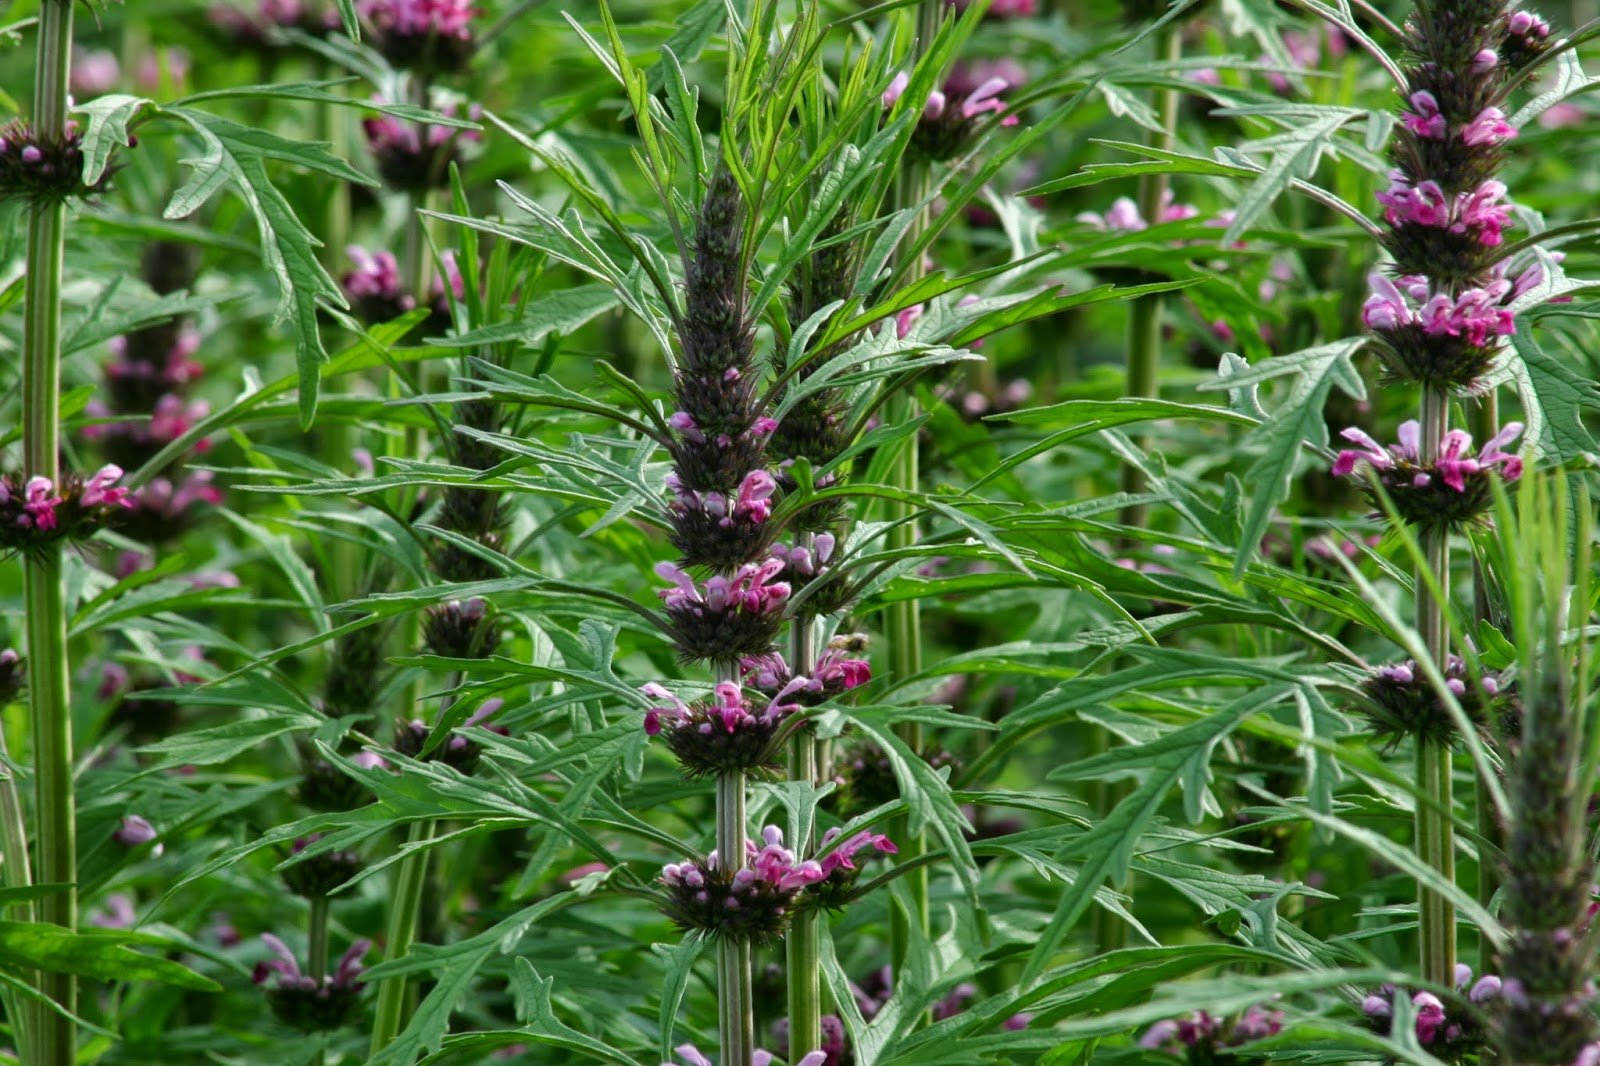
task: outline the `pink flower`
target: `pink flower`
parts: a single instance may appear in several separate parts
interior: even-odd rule
[[[1516,129],[1508,124],[1504,113],[1497,107],[1487,107],[1461,130],[1461,138],[1464,143],[1471,146],[1496,146],[1515,137],[1517,133]]]
[[[470,20],[477,13],[470,4],[461,0],[366,0],[357,8],[375,27],[388,34],[417,37],[438,36],[465,40],[470,38]]]
[[[122,818],[119,828],[113,833],[113,839],[118,843],[130,848],[148,843],[156,839],[157,832],[147,820],[138,815],[130,815]]]
[[[34,528],[42,531],[56,529],[58,522],[55,510],[63,501],[61,497],[51,495],[54,486],[51,481],[41,476],[33,476],[25,485],[24,494],[25,498],[23,523],[30,519]]]
[[[1446,136],[1447,128],[1446,120],[1440,111],[1437,99],[1428,91],[1417,91],[1408,98],[1412,111],[1402,112],[1401,119],[1405,128],[1421,138],[1441,140]]]
[[[98,470],[85,485],[81,498],[81,504],[85,507],[114,506],[133,507],[128,489],[111,487],[123,474],[122,468],[112,464],[107,464]]]

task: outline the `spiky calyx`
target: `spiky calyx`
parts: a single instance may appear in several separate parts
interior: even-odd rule
[[[32,203],[55,203],[104,191],[109,183],[112,171],[109,167],[93,186],[83,182],[84,163],[82,132],[77,122],[69,120],[61,140],[50,140],[24,121],[16,120],[0,128],[0,200],[17,199]]]
[[[362,870],[365,864],[354,851],[338,850],[312,856],[285,868],[282,872],[284,882],[294,894],[307,898],[326,897]],[[298,855],[321,838],[325,834],[313,834],[294,841],[291,854]]]

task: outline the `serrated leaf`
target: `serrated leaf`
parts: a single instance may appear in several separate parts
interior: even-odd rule
[[[1051,773],[1051,778],[1080,780],[1120,774],[1141,766],[1149,771],[1142,783],[1109,814],[1063,849],[1062,858],[1083,856],[1076,880],[1060,899],[1053,916],[1031,954],[1019,984],[1028,989],[1040,975],[1070,929],[1093,902],[1094,894],[1106,881],[1127,875],[1139,838],[1150,827],[1171,788],[1183,781],[1186,797],[1197,796],[1210,778],[1209,757],[1215,745],[1250,715],[1281,699],[1288,686],[1274,685],[1241,698],[1190,725],[1174,731],[1152,743],[1134,748],[1122,748]]]
[[[1354,399],[1363,399],[1366,389],[1350,358],[1368,342],[1366,337],[1353,337],[1265,361],[1256,367],[1234,371],[1220,381],[1201,388],[1237,390],[1290,372],[1296,375],[1288,397],[1246,440],[1262,449],[1245,480],[1254,487],[1235,559],[1234,578],[1241,576],[1258,553],[1262,537],[1276,508],[1290,493],[1302,449],[1307,445],[1320,449],[1327,445],[1327,427],[1322,413],[1328,396],[1335,384]]]
[[[132,141],[127,127],[143,107],[155,105],[148,99],[122,94],[108,94],[74,107],[72,113],[88,115],[81,148],[83,155],[83,183],[88,186],[94,186],[104,174],[111,154],[115,148],[128,146]]]
[[[109,981],[153,981],[193,991],[219,992],[223,989],[213,981],[169,959],[132,950],[130,945],[155,946],[171,950],[179,946],[165,938],[117,930],[74,932],[51,924],[0,921],[0,960],[14,970],[36,969]]]

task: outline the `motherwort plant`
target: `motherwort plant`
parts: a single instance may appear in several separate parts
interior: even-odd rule
[[[1398,427],[1398,444],[1384,446],[1357,428],[1343,433],[1357,447],[1338,454],[1335,475],[1361,474],[1380,510],[1411,531],[1422,547],[1415,580],[1416,628],[1429,654],[1428,674],[1455,676],[1459,699],[1494,678],[1462,678],[1445,619],[1450,593],[1450,539],[1488,512],[1496,485],[1516,481],[1524,464],[1510,449],[1523,430],[1521,423],[1507,423],[1475,450],[1470,433],[1451,426],[1451,399],[1481,397],[1506,351],[1503,339],[1517,330],[1516,315],[1544,273],[1541,263],[1508,261],[1504,234],[1514,224],[1507,186],[1497,178],[1505,145],[1517,136],[1505,109],[1508,92],[1544,48],[1549,29],[1537,17],[1499,2],[1432,1],[1419,4],[1405,27],[1404,99],[1387,188],[1380,192],[1389,265],[1372,275],[1363,317],[1388,380],[1420,389],[1419,416]],[[1380,733],[1406,729],[1415,741],[1417,854],[1445,881],[1454,881],[1452,754],[1456,720],[1412,663],[1381,668],[1369,683]],[[1455,971],[1455,910],[1440,891],[1419,885],[1419,918],[1423,976],[1448,987]],[[1487,688],[1467,705],[1491,702],[1496,690]]]

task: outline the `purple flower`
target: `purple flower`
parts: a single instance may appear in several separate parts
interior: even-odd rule
[[[1412,111],[1402,112],[1401,116],[1402,124],[1415,135],[1428,139],[1441,140],[1445,138],[1447,130],[1447,123],[1439,108],[1438,102],[1432,93],[1425,91],[1416,91],[1409,98]]]
[[[1411,225],[1446,229],[1451,233],[1469,236],[1484,248],[1503,244],[1502,232],[1510,224],[1511,207],[1501,201],[1508,191],[1503,183],[1493,180],[1483,182],[1476,189],[1448,197],[1437,182],[1429,180],[1413,183],[1401,170],[1391,170],[1389,188],[1376,194],[1376,199],[1385,206],[1385,220],[1397,227]]]
[[[152,825],[145,819],[138,815],[123,816],[119,827],[113,834],[113,840],[127,847],[137,847],[155,840],[158,834]]]
[[[870,847],[887,854],[896,854],[899,850],[887,836],[863,830],[829,850],[842,834],[842,829],[835,827],[825,832],[820,841],[821,849],[825,852],[819,862],[825,875],[840,869],[851,871],[858,870],[853,861],[856,854],[864,848]]]
[[[1487,107],[1470,122],[1461,129],[1461,138],[1464,143],[1471,146],[1497,146],[1517,136],[1517,130],[1509,125],[1503,112],[1497,107]]]

